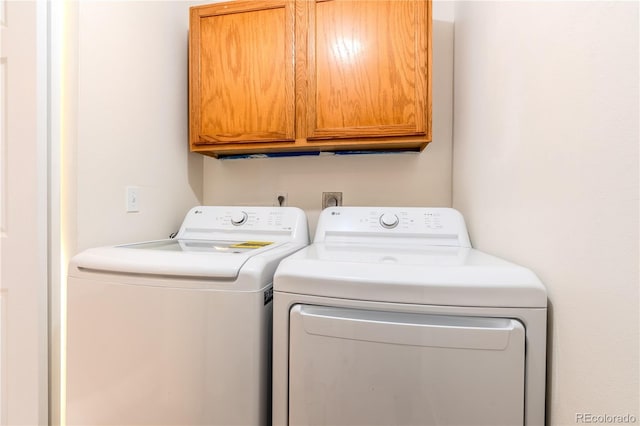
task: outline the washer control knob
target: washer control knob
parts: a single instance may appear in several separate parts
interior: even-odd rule
[[[247,221],[248,216],[246,212],[242,211],[234,213],[233,213],[231,217],[231,224],[235,226],[239,226],[243,224]]]
[[[379,220],[381,225],[385,228],[390,229],[395,228],[399,223],[399,219],[397,215],[389,213],[385,213],[381,215]]]

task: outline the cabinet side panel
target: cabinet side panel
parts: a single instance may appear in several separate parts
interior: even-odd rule
[[[428,0],[420,12],[425,15],[425,25],[419,28],[418,37],[418,41],[419,63],[423,70],[419,72],[418,79],[422,82],[423,86],[422,91],[416,90],[417,102],[424,102],[423,107],[423,117],[424,123],[423,127],[427,142],[432,140],[432,126],[433,102],[432,98],[433,48],[433,34],[432,1]],[[420,124],[417,129],[421,129]]]
[[[199,141],[200,117],[200,59],[200,20],[197,10],[191,8],[190,13],[189,44],[188,72],[189,76],[189,144],[191,149]]]

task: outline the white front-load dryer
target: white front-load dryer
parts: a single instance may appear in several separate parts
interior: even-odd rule
[[[359,425],[402,426],[543,425],[545,412],[546,290],[530,270],[472,249],[462,216],[456,210],[441,208],[390,208],[338,207],[323,210],[313,244],[284,260],[274,275],[273,424],[345,426]]]
[[[305,214],[298,208],[238,207],[205,207],[195,207],[188,212],[176,238],[122,246],[90,249],[75,256],[70,263],[68,283],[68,308],[66,414],[68,425],[270,425],[271,383],[272,276],[280,260],[308,244],[308,232]]]

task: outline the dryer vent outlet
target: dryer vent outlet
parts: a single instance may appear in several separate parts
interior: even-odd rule
[[[322,197],[322,209],[330,207],[342,206],[342,192],[323,192]]]

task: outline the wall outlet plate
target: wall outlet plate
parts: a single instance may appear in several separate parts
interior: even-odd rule
[[[342,206],[342,192],[322,192],[322,209],[329,207]]]
[[[274,198],[273,206],[279,207],[283,207],[287,206],[288,202],[288,196],[287,192],[279,191],[274,194]]]

